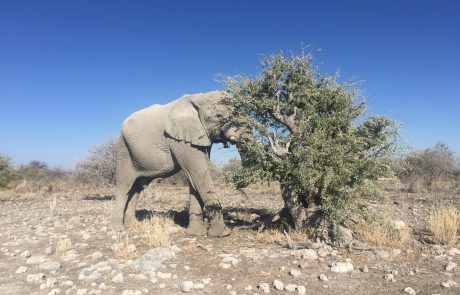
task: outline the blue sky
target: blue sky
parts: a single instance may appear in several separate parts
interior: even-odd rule
[[[460,1],[266,1],[88,1],[48,1],[0,0],[0,152],[12,156],[16,164],[39,160],[54,166],[72,168],[76,160],[84,158],[88,148],[118,134],[122,120],[134,111],[155,103],[164,103],[186,93],[201,92],[218,89],[223,86],[215,80],[218,74],[231,75],[238,73],[252,75],[258,73],[260,54],[276,53],[280,50],[299,51],[302,43],[321,50],[315,60],[325,74],[340,71],[341,77],[361,81],[361,87],[367,97],[371,113],[385,115],[402,122],[402,136],[416,148],[430,147],[443,140],[460,155]],[[225,161],[235,152],[216,147],[213,157],[215,161]]]

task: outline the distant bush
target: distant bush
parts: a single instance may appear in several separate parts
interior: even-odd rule
[[[0,188],[5,187],[10,183],[13,178],[13,172],[12,161],[10,157],[3,155],[0,154]]]
[[[115,184],[116,178],[116,149],[117,139],[113,138],[110,138],[101,144],[90,148],[86,159],[78,162],[75,168],[75,176],[77,180],[82,182],[99,184],[104,185],[111,185]]]
[[[434,148],[430,148],[420,151],[415,151],[409,154],[403,161],[405,167],[400,171],[397,174],[401,181],[408,186],[409,191],[414,192],[430,191],[450,188],[459,180],[460,168],[453,151],[449,148],[447,144],[439,143]]]

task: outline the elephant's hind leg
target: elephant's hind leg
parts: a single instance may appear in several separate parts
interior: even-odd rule
[[[189,214],[189,222],[186,231],[187,234],[204,236],[207,232],[207,227],[204,222],[203,217],[203,212],[202,208],[203,206],[200,202],[197,192],[191,187],[189,197],[190,197]]]
[[[137,221],[136,216],[136,208],[138,201],[140,192],[151,182],[151,179],[150,179],[142,177],[136,180],[133,185],[129,193],[126,207],[125,212],[124,219],[123,223],[125,228],[127,228],[131,226]]]

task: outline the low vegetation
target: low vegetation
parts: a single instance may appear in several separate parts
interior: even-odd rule
[[[13,170],[11,158],[7,156],[3,155],[0,154],[0,188],[5,187],[10,183],[13,178]]]
[[[408,226],[396,227],[392,224],[388,222],[375,223],[361,222],[354,226],[354,231],[357,236],[360,240],[376,246],[383,246],[387,247],[396,248],[404,246],[410,239],[412,235],[411,229]]]
[[[433,236],[434,242],[443,245],[452,245],[456,243],[459,237],[460,232],[460,213],[455,207],[451,206],[446,206],[444,207],[439,207],[434,209],[429,219],[429,228]]]
[[[138,235],[141,235],[145,237],[147,244],[151,247],[166,247],[171,245],[171,235],[177,231],[177,227],[171,218],[166,217],[162,216],[153,216],[137,223],[132,227],[132,232]]]

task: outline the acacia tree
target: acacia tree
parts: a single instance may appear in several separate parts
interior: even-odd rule
[[[357,191],[368,185],[368,181],[385,175],[391,171],[389,165],[382,159],[392,151],[397,130],[395,122],[381,116],[365,116],[365,103],[361,101],[359,93],[350,82],[338,82],[337,77],[322,75],[314,65],[312,56],[303,52],[301,55],[286,56],[282,53],[262,58],[262,73],[255,77],[238,76],[226,78],[227,103],[234,109],[233,124],[249,127],[252,131],[254,140],[238,143],[244,169],[230,175],[237,187],[243,187],[252,182],[260,180],[275,180],[279,181],[287,215],[292,225],[297,229],[307,226],[315,228],[318,235],[322,237],[334,235],[333,226],[345,223],[346,212],[350,209]]]

